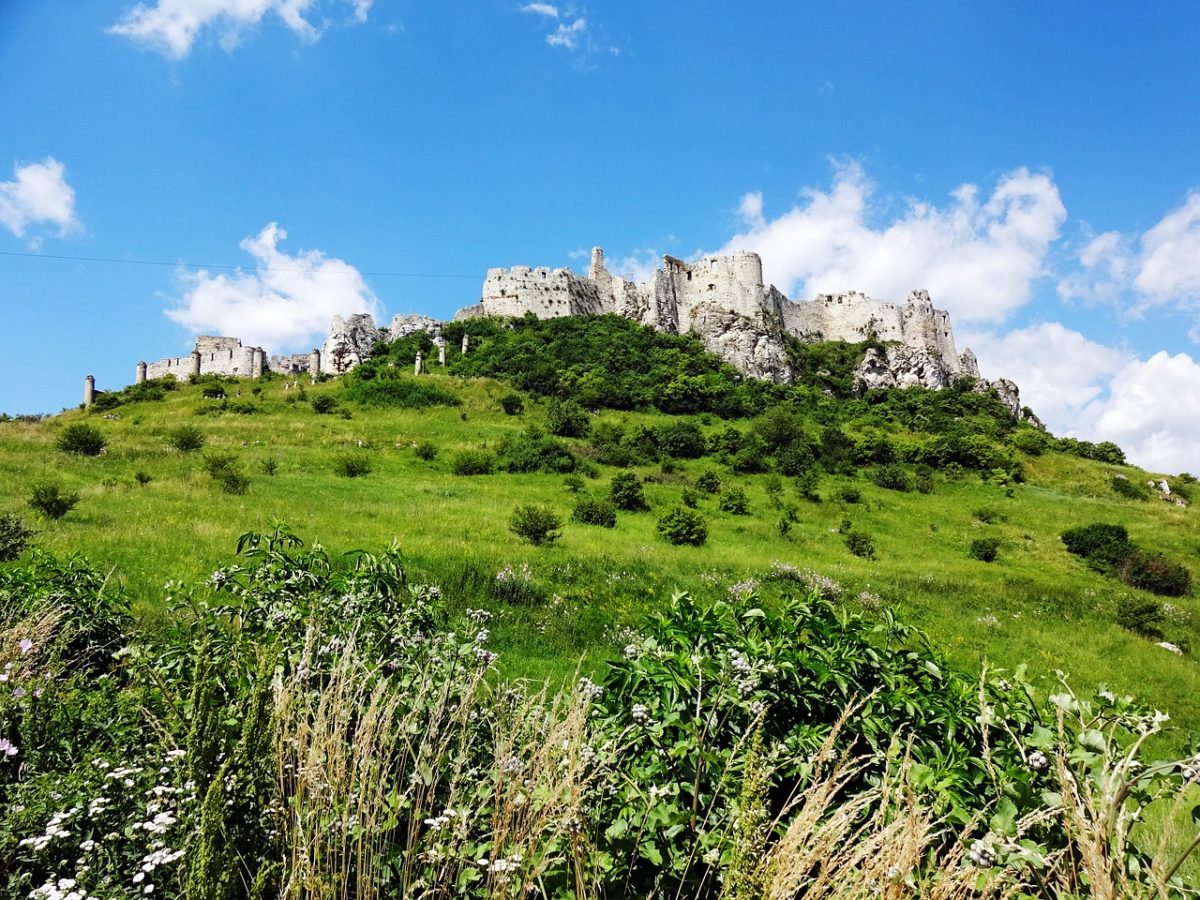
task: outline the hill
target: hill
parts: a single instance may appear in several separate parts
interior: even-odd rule
[[[732,586],[754,584],[766,595],[800,583],[825,585],[838,602],[874,617],[893,614],[926,630],[955,663],[967,670],[1024,664],[1048,691],[1059,668],[1081,683],[1105,682],[1169,710],[1180,725],[1200,726],[1200,684],[1193,661],[1155,646],[1164,639],[1186,650],[1197,646],[1195,598],[1150,594],[1068,552],[1060,534],[1096,522],[1120,525],[1143,552],[1179,562],[1195,575],[1200,532],[1192,509],[1163,501],[1149,474],[1124,464],[1119,448],[1057,439],[1013,418],[996,396],[972,392],[969,378],[944,391],[909,389],[854,394],[851,374],[867,345],[791,343],[788,354],[800,383],[785,386],[744,379],[687,337],[660,334],[615,317],[471,322],[471,353],[451,352],[446,369],[412,378],[414,355],[433,351],[423,332],[389,344],[349,375],[314,385],[270,377],[258,382],[206,377],[193,386],[159,379],[106,396],[93,408],[41,421],[0,423],[0,485],[5,509],[23,513],[32,483],[50,481],[81,495],[77,507],[57,522],[38,521],[36,544],[61,555],[79,551],[125,584],[145,622],[166,624],[170,617],[166,583],[199,581],[223,565],[241,533],[280,522],[334,554],[397,545],[413,578],[438,585],[456,608],[494,611],[493,640],[507,674],[566,680],[580,663],[594,671],[677,589],[707,600],[726,597]],[[614,479],[627,471],[642,481],[648,511],[617,510],[615,527],[597,527],[571,518],[581,498],[607,499]],[[536,547],[509,530],[513,511],[527,503],[553,510],[563,524],[559,541]],[[708,531],[704,546],[672,545],[657,531],[660,516],[677,507],[698,511]],[[95,457],[54,449],[67,428],[83,422],[97,429],[107,444]],[[202,448],[177,450],[181,430],[199,432]],[[445,329],[451,349],[459,347],[458,323]],[[1171,479],[1178,496],[1191,490],[1186,480]]]

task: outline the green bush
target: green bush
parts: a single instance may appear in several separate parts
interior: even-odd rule
[[[213,452],[204,457],[204,466],[209,475],[225,493],[238,495],[247,493],[249,485],[249,478],[241,471],[236,457],[232,454],[221,452]]]
[[[381,408],[418,409],[436,406],[461,406],[460,398],[438,384],[435,379],[411,377],[394,368],[387,367],[385,362],[377,363],[372,359],[342,376],[341,391],[344,398],[366,407]]]
[[[989,563],[994,561],[997,557],[1000,544],[1000,540],[995,537],[984,537],[972,541],[969,548],[969,554],[971,558]]]
[[[563,437],[584,437],[588,433],[590,418],[585,409],[576,401],[568,399],[552,399],[547,410],[547,428],[552,434]]]
[[[1113,492],[1124,498],[1140,501],[1146,501],[1150,499],[1150,493],[1145,486],[1122,475],[1114,475],[1110,481]]]
[[[721,510],[734,515],[745,516],[750,514],[748,498],[742,487],[730,486],[720,496],[718,504]]]
[[[1013,432],[1009,439],[1010,444],[1018,450],[1032,456],[1040,456],[1050,448],[1052,438],[1044,431],[1031,427],[1022,427]]]
[[[550,508],[532,505],[522,505],[515,510],[510,521],[510,530],[520,538],[536,546],[546,545],[555,542],[561,535],[561,520]]]
[[[436,444],[429,441],[424,441],[417,444],[415,448],[415,453],[418,458],[427,462],[432,461],[437,457],[439,450]]]
[[[872,536],[865,532],[850,530],[844,534],[844,542],[847,548],[856,556],[868,559],[874,559],[876,555],[876,549]]]
[[[685,506],[691,509],[697,509],[702,499],[699,493],[689,488],[685,487],[681,493],[681,503]]]
[[[167,434],[168,445],[180,452],[192,452],[202,449],[206,441],[205,433],[197,426],[184,424],[174,429]]]
[[[330,414],[338,407],[337,399],[332,394],[324,393],[316,396],[311,400],[311,406],[314,412],[321,415]]]
[[[224,471],[217,477],[217,481],[223,492],[234,495],[244,495],[248,490],[250,482],[248,477],[238,469],[231,468]]]
[[[1007,515],[1000,510],[993,507],[981,507],[972,513],[973,517],[980,522],[986,524],[993,524],[1007,521]]]
[[[565,444],[536,427],[531,427],[518,437],[509,439],[501,446],[499,454],[499,464],[505,471],[517,473],[542,472],[564,474],[575,470],[577,463],[576,458]]]
[[[643,484],[635,472],[623,472],[614,476],[610,488],[610,499],[617,508],[629,511],[645,510],[649,508],[645,497]]]
[[[134,477],[136,482],[141,486],[144,486],[154,481],[151,475],[143,470],[138,469],[135,473]]]
[[[1140,550],[1135,550],[1126,557],[1120,568],[1120,578],[1129,586],[1160,595],[1177,597],[1189,595],[1192,587],[1192,578],[1188,568],[1161,555],[1153,555]]]
[[[57,448],[64,452],[89,456],[98,456],[104,451],[107,442],[102,432],[94,426],[84,423],[74,423],[65,427],[56,441]]]
[[[482,450],[465,450],[456,454],[452,463],[452,472],[456,475],[466,476],[489,475],[495,470],[495,458],[492,453]]]
[[[862,498],[861,492],[858,487],[851,485],[846,485],[839,491],[838,498],[843,502],[851,505],[860,503]]]
[[[1117,604],[1116,623],[1121,627],[1147,637],[1158,639],[1162,637],[1161,626],[1165,618],[1164,610],[1159,602],[1153,599],[1136,597],[1120,597]]]
[[[706,520],[701,513],[681,505],[677,506],[660,517],[657,523],[657,531],[664,540],[674,545],[691,545],[698,546],[706,543],[708,532]]]
[[[910,492],[916,489],[916,482],[912,475],[899,466],[895,465],[883,465],[875,467],[871,475],[872,479],[876,485],[891,490],[902,492]]]
[[[506,415],[513,416],[521,414],[524,409],[524,403],[523,398],[518,394],[512,392],[501,397],[499,402]]]
[[[605,499],[582,496],[576,502],[572,516],[575,521],[585,524],[609,528],[614,528],[617,520],[617,511],[615,505],[610,501]]]
[[[16,514],[6,513],[0,515],[0,562],[10,561],[19,557],[28,544],[28,540],[34,533]]]
[[[364,477],[372,472],[372,463],[369,457],[361,453],[348,453],[335,458],[333,473],[339,476],[349,478]]]
[[[697,477],[695,484],[696,489],[709,494],[715,494],[719,492],[721,488],[721,480],[717,472],[711,469],[707,469]]]
[[[273,457],[268,457],[262,461],[261,468],[262,473],[270,477],[274,477],[278,469],[278,460]]]
[[[1121,565],[1134,549],[1130,542],[1127,530],[1123,526],[1101,523],[1093,523],[1088,525],[1075,527],[1062,533],[1061,538],[1069,552],[1082,557],[1095,567],[1102,569],[1112,569]]]
[[[689,419],[683,419],[654,429],[656,443],[660,452],[672,458],[695,459],[702,457],[706,451],[706,442],[698,423]]]
[[[68,492],[55,483],[51,482],[34,483],[28,503],[31,507],[48,518],[54,520],[60,519],[76,506],[80,498],[78,492]]]

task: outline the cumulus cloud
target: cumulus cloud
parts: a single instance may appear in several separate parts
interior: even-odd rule
[[[1078,270],[1063,278],[1057,286],[1062,298],[1121,303],[1132,315],[1141,315],[1154,308],[1173,308],[1192,314],[1197,324],[1192,333],[1193,340],[1200,341],[1200,191],[1192,191],[1179,207],[1169,212],[1157,223],[1142,233],[1105,232],[1086,243],[1077,253]]]
[[[288,29],[308,43],[317,40],[321,32],[306,17],[316,0],[157,0],[151,5],[139,3],[124,14],[119,22],[108,29],[109,33],[126,37],[174,59],[181,59],[189,53],[202,32],[209,28],[220,30],[220,43],[227,48],[237,46],[245,30],[259,24],[269,13],[277,16]],[[365,22],[374,0],[343,0],[352,6],[354,21]]]
[[[67,183],[65,166],[52,157],[47,157],[43,162],[24,165],[14,164],[14,180],[0,183],[0,223],[18,237],[24,237],[30,228],[45,225],[54,226],[61,237],[80,227],[75,210],[75,190]]]
[[[875,228],[880,204],[874,202],[876,187],[859,164],[838,164],[830,190],[805,189],[800,202],[774,219],[765,216],[762,194],[746,194],[739,207],[745,230],[731,239],[722,251],[749,249],[762,254],[766,279],[795,297],[857,289],[894,303],[914,288],[927,288],[938,305],[948,308],[958,321],[998,321],[1029,301],[1033,282],[1045,273],[1045,259],[1067,214],[1051,177],[1021,168],[1004,175],[989,196],[982,196],[978,187],[967,183],[956,189],[943,207],[911,199],[898,219]]]
[[[1157,353],[1147,359],[1098,343],[1058,323],[1047,322],[998,336],[982,333],[963,335],[977,353],[985,377],[1008,376],[1020,385],[1023,403],[1031,406],[1053,432],[1093,441],[1114,441],[1124,449],[1130,461],[1149,470],[1163,472],[1200,471],[1200,364],[1187,354]]]
[[[546,3],[537,2],[527,4],[521,8],[522,12],[532,13],[541,15],[556,19],[559,17],[559,12],[556,6]]]
[[[205,271],[180,274],[186,291],[165,315],[194,333],[211,333],[238,336],[245,342],[278,351],[303,349],[324,335],[333,316],[368,312],[380,321],[384,310],[356,267],[315,250],[301,251],[292,257],[278,248],[288,233],[272,222],[255,237],[245,238],[239,245],[254,258],[257,271],[212,275]]]

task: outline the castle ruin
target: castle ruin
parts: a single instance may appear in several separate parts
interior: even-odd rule
[[[916,386],[940,388],[965,375],[979,379],[978,363],[970,350],[957,351],[948,312],[935,308],[927,291],[912,290],[903,304],[887,303],[856,291],[817,295],[814,299],[793,301],[775,286],[764,283],[760,256],[748,251],[708,256],[689,262],[667,255],[649,280],[638,285],[607,270],[603,248],[595,247],[587,273],[581,276],[566,268],[520,266],[488,269],[479,302],[456,312],[455,321],[484,316],[552,318],[566,316],[616,314],[669,334],[695,334],[706,348],[748,376],[789,384],[794,378],[786,349],[789,336],[804,342],[877,340],[885,346],[868,350],[856,373],[861,389]],[[440,365],[445,365],[446,346],[440,321],[421,315],[396,315],[388,329],[378,328],[369,314],[333,318],[328,337],[319,349],[289,356],[268,356],[262,347],[246,347],[235,337],[200,336],[191,355],[137,364],[137,382],[170,374],[186,380],[210,373],[255,378],[269,371],[292,375],[343,374],[371,356],[376,345],[423,330],[433,337]],[[1016,386],[1002,380],[991,384],[980,380],[978,389],[996,388],[1016,415],[1021,413]],[[463,334],[462,353],[467,351],[469,335]]]

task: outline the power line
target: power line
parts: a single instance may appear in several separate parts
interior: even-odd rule
[[[195,269],[211,269],[265,272],[283,272],[321,274],[308,269],[301,269],[255,266],[244,266],[224,264],[206,264],[152,260],[46,254],[14,251],[0,251],[0,256],[6,256],[50,260],[78,261]],[[412,273],[369,271],[355,270],[359,275],[377,277],[418,278],[478,279],[479,275],[469,275],[438,273]]]

